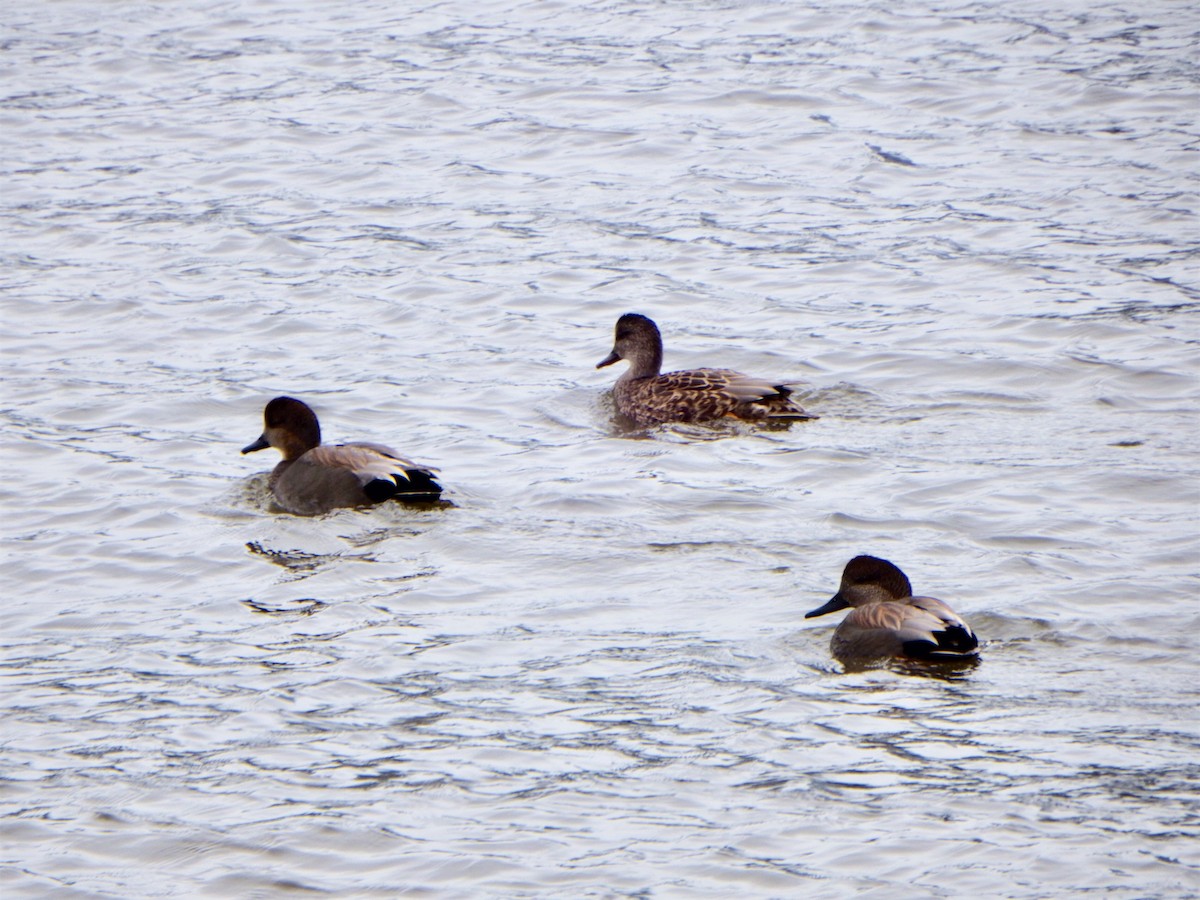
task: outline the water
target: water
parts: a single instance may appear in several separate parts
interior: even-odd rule
[[[584,897],[1200,896],[1200,738],[1196,718],[1198,542],[1197,10],[1185,3],[792,4],[780,3],[429,4],[89,3],[6,4],[2,94],[6,602],[0,883],[7,897],[289,896]],[[270,513],[264,493],[267,460],[236,452],[260,432],[262,404],[286,392],[317,408],[328,439],[377,438],[442,469],[454,509],[349,511],[311,520]],[[667,366],[718,365],[802,380],[801,401],[823,418],[782,431],[682,428],[627,434],[615,427],[606,393],[615,370],[594,371],[623,311],[648,313],[664,328]],[[985,640],[981,664],[964,672],[842,671],[827,651],[834,620],[801,618],[831,595],[844,561],[866,551],[897,561],[920,590],[949,600]]]

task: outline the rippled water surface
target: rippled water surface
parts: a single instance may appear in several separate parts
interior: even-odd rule
[[[1197,8],[1187,2],[735,3],[105,3],[13,1],[0,11],[6,584],[0,783],[0,885],[6,897],[438,896],[482,897],[1200,896],[1200,727],[1197,722],[1200,316]],[[442,469],[452,508],[346,511],[307,520],[272,511],[265,494],[266,453],[242,458],[268,398],[287,392],[313,404],[329,439],[377,438]],[[793,380],[818,420],[783,430],[685,427],[628,433],[613,422],[606,355],[617,315],[633,309],[663,326],[668,367],[715,364]],[[843,670],[828,654],[836,616],[806,621],[856,553],[883,555],[965,615],[986,644],[975,668]]]

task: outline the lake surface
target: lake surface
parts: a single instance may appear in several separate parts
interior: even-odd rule
[[[1199,11],[1188,2],[732,3],[107,3],[14,1],[0,10],[5,562],[4,688],[0,706],[0,887],[6,897],[911,897],[1200,897],[1200,540]],[[303,519],[272,510],[264,483],[277,454],[238,455],[262,430],[262,405],[285,393],[316,408],[328,440],[378,439],[442,470],[452,508],[356,510]],[[629,433],[614,422],[608,391],[620,367],[595,371],[627,310],[659,321],[671,369],[712,364],[790,380],[818,420],[783,429],[679,427]],[[954,672],[889,666],[847,673],[828,652],[837,615],[806,621],[856,553],[883,555],[965,616],[985,643],[979,665]]]

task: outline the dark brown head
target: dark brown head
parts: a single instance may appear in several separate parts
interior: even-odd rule
[[[256,441],[243,448],[241,452],[245,454],[273,446],[280,450],[285,460],[294,460],[309,450],[320,445],[321,438],[318,420],[311,408],[301,401],[288,397],[277,397],[268,403],[264,411],[264,431]]]
[[[890,562],[876,557],[863,555],[854,558],[845,566],[838,592],[824,605],[806,614],[807,619],[848,607],[857,607],[874,602],[904,599],[912,596],[912,588],[908,579],[900,569]]]
[[[659,374],[662,361],[662,342],[659,330],[655,323],[645,316],[634,313],[628,313],[621,316],[616,324],[614,346],[612,352],[597,364],[596,368],[608,366],[622,359],[629,361],[632,377],[642,377]]]

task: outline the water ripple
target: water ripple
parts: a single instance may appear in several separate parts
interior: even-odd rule
[[[374,0],[343,9],[216,4],[95,8],[69,1],[0,12],[11,77],[0,91],[4,292],[5,570],[13,587],[3,640],[6,896],[235,896],[313,891],[356,896],[522,897],[912,894],[1194,896],[1198,733],[1194,727],[1196,315],[1193,22],[1114,3],[875,7],[727,3],[425,6],[404,11]],[[377,432],[443,469],[451,504],[427,511],[385,507],[300,520],[271,508],[263,464],[237,452],[260,429],[263,400],[283,392],[314,401],[330,441]],[[725,365],[796,380],[819,421],[776,431],[738,425],[627,430],[614,418],[603,357],[620,313],[649,313],[664,327],[667,366]],[[832,622],[803,620],[859,551],[897,559],[920,589],[952,600],[984,640],[978,665],[840,667],[827,651]]]

